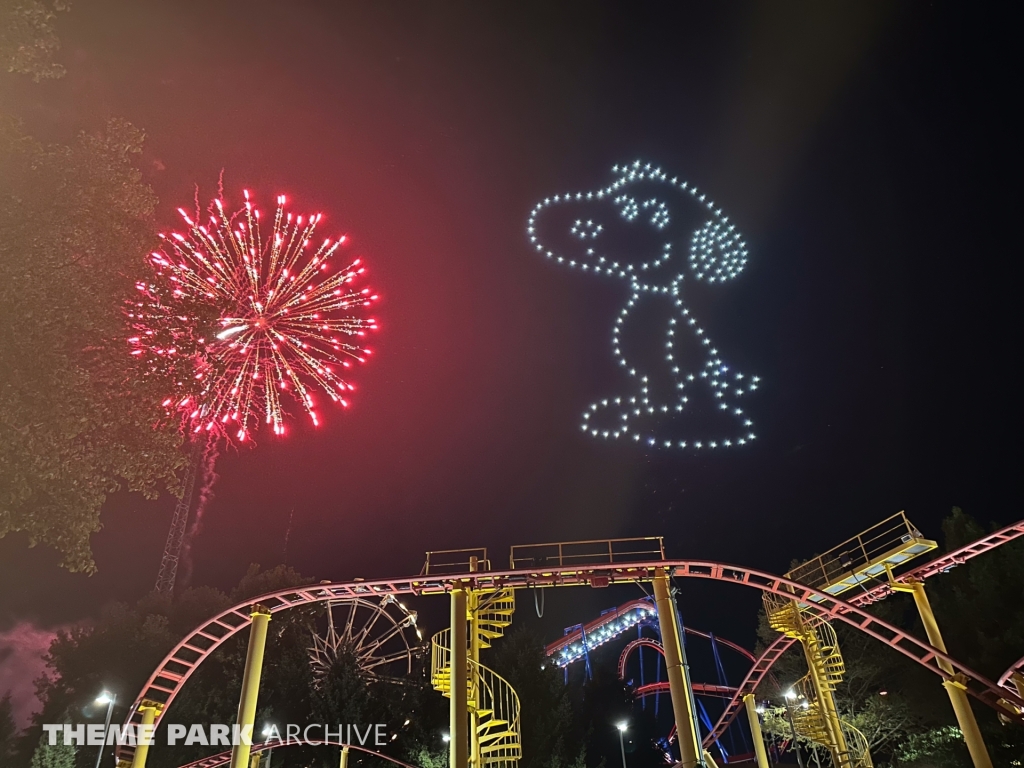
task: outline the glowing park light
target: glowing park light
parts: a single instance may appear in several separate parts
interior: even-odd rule
[[[164,410],[190,432],[206,431],[241,442],[254,439],[261,423],[282,436],[291,403],[315,425],[322,423],[324,413],[314,408],[314,394],[319,391],[344,407],[354,385],[340,373],[370,356],[361,339],[379,326],[365,309],[378,301],[378,294],[356,283],[366,270],[359,258],[345,266],[335,264],[335,256],[347,237],[328,238],[318,247],[311,246],[321,214],[305,217],[285,213],[286,197],[278,195],[276,212],[262,219],[246,189],[244,207],[229,214],[222,199],[215,199],[208,209],[209,223],[200,227],[182,208],[178,210],[188,227],[186,234],[160,235],[163,248],[147,257],[153,273],[151,280],[136,284],[137,296],[125,303],[130,353],[142,362],[143,374],[174,383],[175,390],[162,398]]]
[[[754,440],[753,423],[735,401],[759,389],[760,377],[744,375],[727,364],[684,300],[684,281],[689,275],[679,267],[670,230],[677,200],[704,213],[708,220],[686,236],[682,244],[689,247],[687,265],[692,279],[714,285],[736,278],[745,267],[750,253],[738,230],[707,196],[685,182],[668,176],[661,169],[637,162],[612,168],[615,179],[609,186],[593,191],[558,194],[540,201],[529,214],[526,231],[531,248],[555,263],[627,282],[629,295],[613,324],[611,336],[613,358],[634,382],[630,395],[602,399],[585,408],[580,429],[592,437],[607,440],[622,439],[653,448],[697,451],[744,446]],[[663,332],[664,352],[662,378],[674,382],[674,391],[666,402],[657,401],[651,391],[651,372],[645,372],[629,361],[621,339],[637,310],[648,308],[653,301],[669,305],[673,314]],[[700,439],[668,439],[653,432],[669,419],[693,411],[691,397],[698,386],[711,394],[717,409],[734,422],[726,434],[700,435]],[[624,221],[648,226],[656,233],[665,232],[662,244],[644,261],[628,264],[625,254],[603,250],[603,238],[616,217],[608,205]],[[568,241],[579,254],[562,253],[545,242],[539,233],[542,213],[568,203],[583,203],[588,213],[573,219],[568,229]],[[685,334],[700,344],[702,360],[683,360],[677,353],[680,337]],[[665,188],[664,199],[629,194],[639,182],[662,184]],[[602,221],[598,206],[605,207],[606,219]],[[606,410],[611,417],[598,426]]]

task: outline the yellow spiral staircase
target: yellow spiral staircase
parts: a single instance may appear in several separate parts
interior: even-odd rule
[[[510,684],[496,673],[480,663],[479,652],[504,635],[515,609],[514,592],[510,589],[492,591],[471,591],[467,602],[469,627],[468,682],[468,707],[472,721],[470,763],[475,768],[515,768],[521,756],[520,723],[520,705],[518,696]],[[447,697],[451,697],[451,630],[446,629],[432,636],[431,677],[433,687]]]
[[[794,685],[794,692],[802,704],[792,712],[793,725],[798,735],[828,748],[832,754],[835,765],[844,768],[874,768],[867,740],[859,730],[839,718],[833,696],[834,691],[845,675],[845,667],[834,628],[826,621],[818,619],[804,609],[794,600],[767,593],[763,597],[769,625],[776,631],[801,641],[810,672]]]

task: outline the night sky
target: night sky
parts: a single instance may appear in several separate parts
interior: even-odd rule
[[[924,4],[707,4],[683,8],[653,3],[142,3],[80,2],[58,20],[68,77],[39,85],[5,76],[0,107],[23,117],[28,131],[61,141],[116,114],[147,131],[142,170],[160,198],[160,225],[175,226],[174,208],[214,195],[221,168],[229,198],[248,188],[266,204],[287,192],[296,211],[324,211],[326,233],[347,233],[381,296],[373,362],[360,371],[351,409],[324,411],[320,430],[296,421],[289,437],[226,453],[195,555],[194,583],[230,588],[251,563],[288,563],[311,577],[336,579],[415,574],[426,550],[486,545],[499,566],[513,543],[663,534],[671,556],[725,560],[779,572],[902,509],[930,537],[954,504],[989,523],[1019,518],[1013,363],[1020,345],[1011,325],[1012,260],[1017,259],[1016,84],[1010,21],[989,11]],[[552,194],[606,186],[613,165],[638,159],[697,184],[741,230],[751,255],[745,272],[702,298],[698,317],[731,363],[763,380],[745,405],[758,427],[754,445],[711,453],[653,452],[585,437],[577,427],[586,404],[624,389],[611,354],[611,327],[627,293],[624,284],[558,268],[527,247],[526,218],[534,203]],[[125,495],[110,500],[94,545],[99,573],[91,578],[59,571],[56,556],[14,534],[0,543],[0,630],[27,621],[45,627],[88,619],[107,599],[138,599],[154,581],[174,499],[151,503]],[[683,608],[698,624],[752,645],[756,596],[688,585]],[[592,618],[565,597],[549,600],[553,628]]]

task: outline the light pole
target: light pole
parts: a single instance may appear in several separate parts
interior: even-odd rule
[[[791,688],[784,694],[787,701],[785,707],[787,715],[791,728],[793,744],[793,748],[796,753],[799,768],[804,768],[804,764],[800,750],[794,721],[793,719],[791,706],[789,702],[796,699],[797,695]]]
[[[104,741],[99,748],[95,765],[95,768],[100,768],[108,734],[112,716],[112,712],[116,699],[116,694],[112,694],[104,689],[94,702],[98,704],[106,704],[107,706],[104,729]]]
[[[274,733],[276,729],[270,724],[266,724],[262,730],[262,735],[265,741],[267,741],[270,735]],[[265,768],[270,768],[272,757],[273,746],[267,749],[266,763]]]
[[[616,724],[616,727],[619,733],[620,748],[622,763],[622,768],[627,768],[626,763],[626,758],[624,746],[624,734],[628,727],[628,723],[622,721]]]

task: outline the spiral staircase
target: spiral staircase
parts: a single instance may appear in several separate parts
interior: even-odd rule
[[[845,675],[845,667],[834,628],[829,622],[818,619],[801,607],[798,602],[770,594],[765,594],[764,603],[766,614],[771,627],[782,634],[800,640],[810,671],[793,686],[796,699],[802,703],[792,713],[793,726],[799,736],[827,747],[832,753],[834,764],[842,768],[874,768],[867,741],[859,730],[838,718],[832,694]]]
[[[493,641],[503,636],[515,609],[514,591],[510,589],[471,592],[468,607],[469,635],[468,676],[468,707],[472,721],[470,763],[475,768],[516,768],[521,755],[520,724],[520,705],[518,696],[508,681],[479,662],[479,650],[491,647]],[[446,629],[433,635],[431,645],[431,679],[433,687],[447,698],[451,697],[451,629]]]

